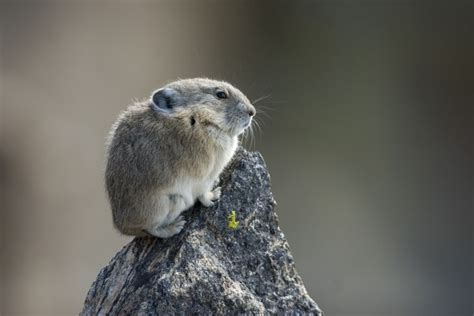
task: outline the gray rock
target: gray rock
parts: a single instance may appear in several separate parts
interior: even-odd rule
[[[296,269],[288,244],[278,225],[278,220],[274,208],[276,204],[271,193],[270,180],[263,158],[259,153],[251,153],[240,148],[232,161],[221,177],[222,197],[213,207],[206,208],[198,203],[183,214],[188,222],[181,233],[168,239],[159,239],[150,237],[136,238],[123,248],[99,274],[87,295],[82,315],[131,314],[146,315],[188,313],[208,314],[249,313],[290,313],[322,315],[318,306],[308,294]],[[228,217],[232,210],[236,211],[237,228],[230,228]]]

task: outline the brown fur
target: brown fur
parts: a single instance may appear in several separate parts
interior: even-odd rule
[[[106,186],[112,210],[115,227],[124,234],[135,235],[151,234],[160,237],[168,237],[180,231],[185,222],[178,216],[181,212],[190,207],[198,197],[204,204],[213,204],[210,200],[217,198],[220,191],[211,191],[213,184],[233,154],[237,143],[237,137],[246,127],[247,123],[255,113],[255,109],[241,92],[228,83],[198,78],[176,81],[164,87],[173,91],[173,107],[169,112],[157,111],[152,99],[134,104],[121,114],[112,128],[107,146]],[[215,94],[216,89],[226,91],[228,98],[218,99]],[[189,187],[193,193],[188,195]]]

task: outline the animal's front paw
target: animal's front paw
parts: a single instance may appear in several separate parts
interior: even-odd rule
[[[221,194],[221,187],[216,187],[212,192],[213,196],[211,200],[214,201],[218,200],[220,198]]]
[[[202,205],[206,207],[209,207],[213,205],[215,203],[212,201],[210,196],[211,192],[209,192],[207,193],[202,195],[198,198]]]
[[[221,189],[222,188],[218,187],[213,190],[214,191],[207,192],[199,197],[199,201],[206,207],[209,207],[213,205],[214,203],[214,201],[218,200],[221,194]]]

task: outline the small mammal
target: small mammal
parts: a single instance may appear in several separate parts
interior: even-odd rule
[[[148,100],[131,105],[118,118],[112,127],[107,143],[107,159],[105,175],[106,187],[113,215],[114,226],[123,234],[138,236],[151,235],[162,238],[167,238],[179,233],[182,229],[185,223],[180,213],[193,206],[197,199],[205,206],[211,206],[220,196],[220,188],[212,189],[222,171],[234,154],[238,144],[238,136],[249,127],[256,112],[255,108],[243,93],[228,83],[202,78],[177,80],[153,92]]]

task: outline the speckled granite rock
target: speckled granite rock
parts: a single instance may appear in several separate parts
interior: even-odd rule
[[[221,177],[222,195],[218,203],[208,209],[198,204],[183,214],[188,222],[181,233],[169,239],[145,238],[136,238],[123,248],[100,273],[87,294],[82,315],[107,315],[111,314],[156,315],[182,313],[215,313],[219,314],[238,313],[300,313],[320,315],[320,309],[308,294],[297,272],[286,240],[278,225],[278,220],[274,210],[275,202],[271,193],[269,175],[262,157],[259,153],[251,153],[240,148],[234,159]],[[234,229],[228,227],[228,217],[232,210],[236,211],[238,226]]]

